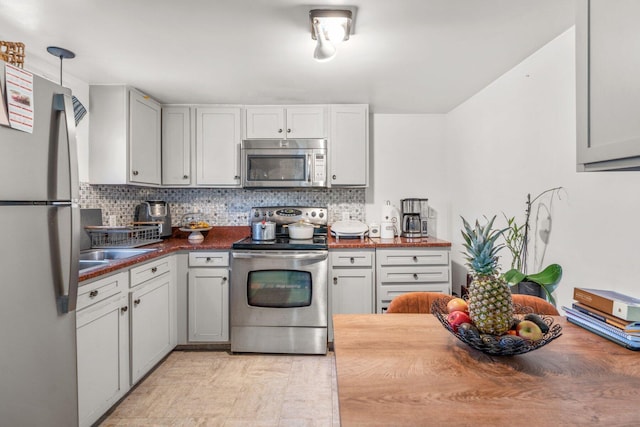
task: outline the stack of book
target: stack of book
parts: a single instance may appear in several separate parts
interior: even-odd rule
[[[572,308],[562,307],[566,314],[568,321],[606,338],[632,350],[640,350],[640,300],[617,292],[605,290],[581,288],[574,288],[574,298],[576,302],[572,304]]]

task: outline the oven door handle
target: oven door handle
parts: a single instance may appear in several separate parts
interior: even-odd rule
[[[280,252],[276,253],[261,253],[233,252],[232,254],[233,258],[240,259],[255,259],[259,258],[266,259],[279,259],[308,260],[323,260],[328,258],[328,252],[295,253],[290,254]]]

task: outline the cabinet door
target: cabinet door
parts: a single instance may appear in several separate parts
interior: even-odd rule
[[[104,301],[88,308],[77,312],[78,405],[80,426],[90,426],[129,390],[129,334],[128,307],[126,294],[119,293]]]
[[[241,136],[240,115],[240,108],[211,107],[209,108],[197,108],[196,113],[196,129],[197,175],[196,184],[200,186],[229,187],[240,187],[239,165]]]
[[[374,313],[374,299],[373,292],[374,286],[372,269],[352,268],[334,268],[331,272],[329,295],[330,300],[329,331],[329,340],[333,341],[333,329],[332,318],[334,314],[367,314]]]
[[[162,185],[191,185],[191,132],[190,111],[190,107],[162,107]]]
[[[229,315],[228,311],[229,301],[228,268],[195,268],[189,270],[188,290],[189,332],[188,336],[190,342],[217,342],[229,340]]]
[[[578,11],[576,26],[577,118],[578,125],[577,132],[578,148],[577,153],[579,170],[640,169],[640,74],[640,28],[637,21],[640,11],[640,3],[636,0],[582,0],[577,3]]]
[[[280,107],[247,107],[245,111],[245,137],[248,139],[282,139],[286,137],[285,128],[285,115],[284,108]]]
[[[330,182],[331,186],[368,186],[368,158],[369,154],[368,141],[368,105],[331,105],[329,149],[331,164]]]
[[[166,273],[133,290],[130,294],[131,320],[131,385],[135,384],[158,362],[172,349],[171,324],[172,320],[171,287],[171,275]]]
[[[129,101],[129,146],[130,170],[129,179],[131,183],[161,184],[161,108],[159,104],[150,98],[131,89]]]
[[[327,116],[326,107],[322,106],[298,106],[296,107],[287,107],[286,112],[286,137],[291,139],[310,138],[327,138],[326,116]]]

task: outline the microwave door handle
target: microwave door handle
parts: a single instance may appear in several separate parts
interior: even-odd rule
[[[307,154],[307,182],[310,183],[311,183],[311,174],[312,158],[311,154]]]

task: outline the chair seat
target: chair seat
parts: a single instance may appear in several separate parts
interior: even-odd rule
[[[513,294],[512,297],[514,303],[523,306],[531,307],[534,313],[548,315],[560,315],[556,308],[552,304],[541,298],[535,296],[522,294]]]
[[[445,297],[451,297],[449,295],[437,292],[410,292],[398,296],[392,300],[387,309],[386,313],[431,313],[431,306],[434,300]]]

